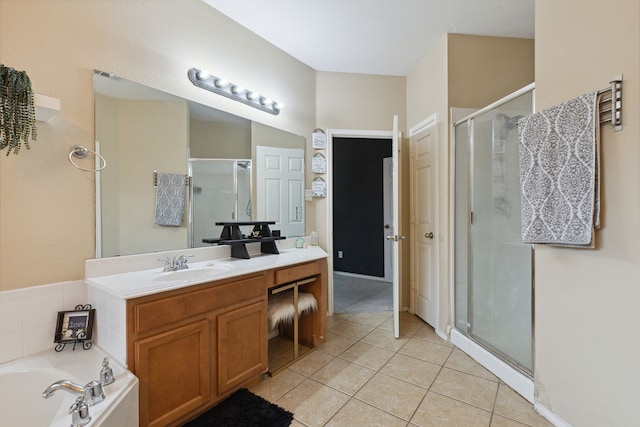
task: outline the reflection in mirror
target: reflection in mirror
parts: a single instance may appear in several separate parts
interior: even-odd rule
[[[190,238],[190,247],[200,247],[209,246],[201,239],[218,237],[222,231],[222,227],[210,222],[213,217],[217,222],[228,221],[239,221],[243,222],[252,221],[251,179],[251,160],[217,159],[194,159],[189,160],[190,175],[193,179],[191,212],[192,224]]]
[[[94,77],[96,150],[107,159],[109,167],[97,174],[96,203],[96,258],[207,246],[201,239],[219,237],[221,228],[214,225],[217,221],[276,221],[272,228],[289,237],[304,234],[304,156],[305,138],[220,111],[126,80],[96,72]],[[185,192],[185,205],[182,224],[176,227],[161,226],[154,223],[156,204],[156,189],[154,185],[154,172],[190,175],[191,181]],[[256,157],[265,151],[269,154]],[[249,233],[250,227],[242,232]]]

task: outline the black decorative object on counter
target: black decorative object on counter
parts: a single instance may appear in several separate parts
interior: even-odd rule
[[[224,227],[220,237],[216,239],[212,238],[206,238],[201,240],[206,243],[231,246],[231,256],[235,258],[250,259],[250,256],[246,248],[246,243],[261,243],[261,252],[271,254],[280,254],[274,241],[284,239],[285,236],[276,235],[270,230],[269,225],[275,224],[275,221],[250,221],[246,222],[216,222],[215,225]],[[239,227],[248,225],[253,225],[254,227],[249,236],[244,236]]]
[[[75,350],[77,343],[82,343],[82,349],[89,350],[92,346],[91,340],[92,336],[95,311],[90,304],[75,306],[75,310],[65,311],[58,312],[58,316],[54,341],[56,343],[55,351],[59,352],[63,350],[67,344],[73,343],[73,350]]]

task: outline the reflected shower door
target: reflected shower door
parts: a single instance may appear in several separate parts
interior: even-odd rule
[[[191,247],[199,247],[210,246],[210,244],[201,242],[203,238],[215,238],[220,237],[222,226],[216,226],[215,222],[232,221],[251,221],[251,160],[219,159],[191,159],[189,162],[192,179],[191,218],[190,227]]]

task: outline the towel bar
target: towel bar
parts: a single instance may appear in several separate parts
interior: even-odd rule
[[[153,172],[153,187],[156,188],[157,186],[158,177],[158,173],[155,169]],[[191,177],[189,176],[185,176],[185,184],[186,186],[190,186],[191,181]]]
[[[599,101],[600,124],[610,123],[614,131],[622,131],[622,74],[615,77],[610,83],[610,87],[598,91],[598,96],[605,95]],[[609,94],[608,98],[605,94]]]

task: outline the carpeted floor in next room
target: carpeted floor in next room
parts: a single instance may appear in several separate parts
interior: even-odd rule
[[[368,313],[389,311],[393,309],[393,294],[392,283],[374,279],[369,279],[365,277],[347,275],[336,272],[334,276],[334,314],[347,313],[351,314],[356,313]]]

